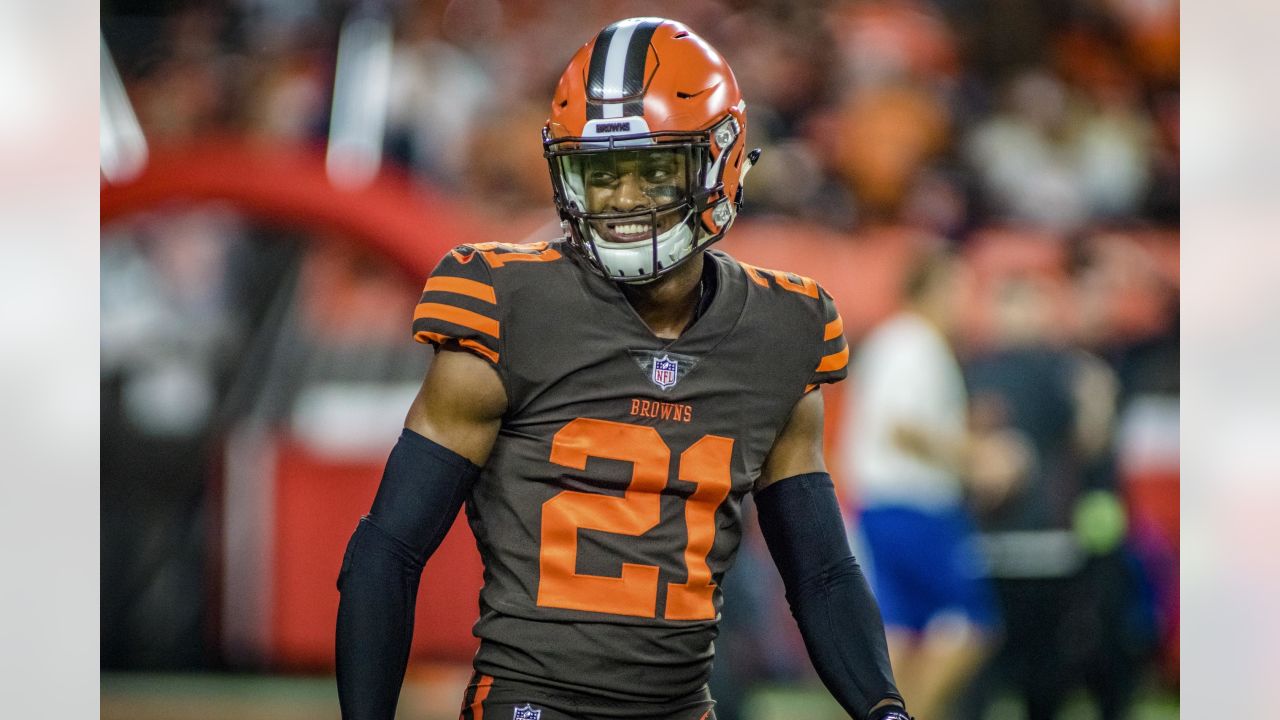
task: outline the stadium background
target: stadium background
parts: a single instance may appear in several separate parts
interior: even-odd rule
[[[812,275],[837,297],[853,344],[898,305],[901,274],[919,251],[937,240],[954,246],[977,278],[959,349],[968,358],[989,347],[1001,283],[1031,280],[1051,301],[1055,345],[1086,349],[1110,361],[1121,383],[1114,437],[1117,494],[1125,503],[1129,532],[1123,547],[1144,580],[1131,605],[1151,620],[1148,652],[1136,653],[1136,717],[1177,716],[1179,8],[1175,2],[968,0],[799,3],[455,2],[361,4],[261,2],[106,2],[102,7],[104,124],[102,231],[102,709],[104,717],[337,717],[331,679],[334,576],[344,540],[371,497],[381,465],[430,353],[407,341],[407,322],[423,277],[443,251],[457,242],[544,240],[556,231],[538,133],[555,79],[572,51],[611,19],[655,13],[685,21],[718,47],[734,67],[749,103],[749,143],[766,148],[747,190],[747,207],[724,247],[744,260]],[[728,598],[720,661],[748,719],[831,714],[810,672],[771,570],[754,572],[761,550],[748,541]],[[478,571],[463,527],[428,566],[402,715],[450,718],[465,680]],[[846,399],[834,388],[827,399],[835,427]],[[1018,718],[1017,699],[1009,696],[991,715]],[[112,103],[113,63],[129,103]],[[1090,703],[1080,696],[1069,712],[1090,718]],[[390,28],[393,44],[381,51],[379,28]]]

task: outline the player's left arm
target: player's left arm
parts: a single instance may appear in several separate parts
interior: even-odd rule
[[[785,585],[787,599],[801,631],[809,655],[821,679],[846,712],[859,720],[890,720],[907,718],[903,701],[893,679],[881,615],[864,576],[849,547],[834,489],[823,455],[823,404],[821,392],[814,391],[804,394],[771,449],[754,490],[760,526]]]

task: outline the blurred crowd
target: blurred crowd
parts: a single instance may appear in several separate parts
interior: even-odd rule
[[[941,251],[959,257],[970,291],[947,300],[961,309],[947,338],[964,374],[973,431],[1011,431],[1024,440],[1017,492],[992,505],[977,492],[974,520],[987,542],[1005,636],[976,664],[964,711],[977,718],[995,688],[1012,686],[1053,713],[1074,684],[1091,688],[1104,718],[1123,717],[1141,675],[1158,657],[1166,685],[1176,682],[1179,129],[1179,0],[594,0],[580,3],[549,0],[103,0],[102,32],[149,144],[162,149],[230,135],[270,145],[323,148],[328,136],[340,28],[353,13],[383,14],[395,29],[383,161],[490,218],[555,219],[539,134],[556,80],[572,53],[608,22],[636,15],[663,15],[689,24],[729,59],[748,104],[748,144],[765,149],[748,185],[741,223],[803,223],[871,255],[904,258],[887,266],[906,279],[917,257]],[[211,639],[209,616],[234,617],[241,607],[208,591],[207,553],[227,553],[233,494],[206,488],[234,455],[221,442],[249,417],[264,422],[298,416],[307,379],[412,383],[421,373],[421,356],[404,337],[415,284],[335,241],[307,251],[296,236],[216,206],[152,214],[104,228],[102,293],[103,445],[103,575],[123,579],[103,588],[103,666],[115,668],[246,666]],[[725,719],[735,718],[750,681],[804,676],[803,652],[788,628],[757,621],[786,614],[766,560],[750,533],[731,579],[716,683]],[[859,483],[852,460],[842,467],[850,508],[857,506]],[[875,329],[845,315],[855,352]],[[1017,532],[1047,532],[1033,549],[1000,541]],[[845,421],[859,413],[856,387],[844,390]],[[911,251],[880,253],[887,232]]]
[[[127,1],[103,3],[103,28],[150,142],[167,144],[214,133],[245,133],[274,142],[323,143],[329,117],[338,31],[348,12],[379,10],[390,15],[396,35],[385,151],[425,181],[479,198],[500,213],[546,207],[550,189],[537,135],[555,82],[572,52],[611,20],[634,15],[664,15],[686,21],[720,50],[734,67],[749,104],[749,142],[766,149],[751,186],[747,213],[800,216],[847,231],[868,223],[906,222],[960,241],[975,227],[996,222],[1027,224],[1065,235],[1102,224],[1176,224],[1178,216],[1178,5],[1176,0],[822,0],[812,2],[687,0],[677,2],[500,0],[318,2],[209,0],[174,4]]]

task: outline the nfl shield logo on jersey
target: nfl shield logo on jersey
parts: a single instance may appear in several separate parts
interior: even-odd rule
[[[540,720],[541,714],[541,709],[533,709],[529,703],[522,707],[515,707],[512,720]]]
[[[670,359],[669,355],[664,355],[663,357],[654,359],[652,369],[651,377],[653,382],[663,390],[668,389],[676,384],[678,377],[678,361]]]

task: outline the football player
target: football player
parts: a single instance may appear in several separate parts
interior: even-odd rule
[[[750,266],[709,248],[729,230],[742,199],[742,182],[759,153],[745,151],[746,111],[733,73],[717,51],[679,22],[638,17],[610,24],[576,53],[560,80],[542,136],[565,238],[526,245],[465,244],[445,255],[427,282],[413,321],[414,337],[437,351],[391,455],[371,510],[358,524],[342,562],[337,640],[338,688],[345,719],[392,719],[409,654],[415,600],[422,568],[464,504],[485,568],[475,633],[481,640],[461,716],[523,720],[610,718],[701,720],[715,717],[707,684],[722,597],[718,586],[740,543],[742,499],[753,493],[764,534],[815,668],[841,706],[857,720],[905,719],[906,709],[892,679],[880,613],[848,545],[822,450],[823,408],[819,385],[844,379],[849,355],[840,318],[828,294],[810,278]]]

